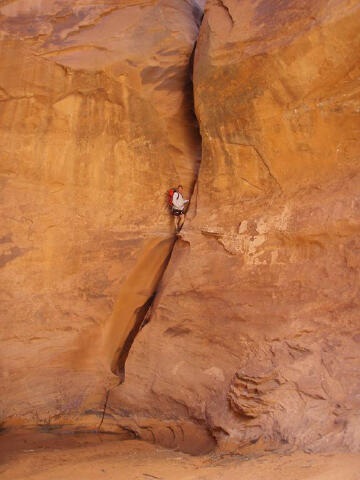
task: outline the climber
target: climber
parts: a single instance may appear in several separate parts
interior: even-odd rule
[[[181,231],[185,218],[184,210],[186,205],[190,200],[184,200],[182,195],[183,189],[182,185],[179,185],[173,195],[172,200],[172,213],[174,217],[175,227],[177,233]]]

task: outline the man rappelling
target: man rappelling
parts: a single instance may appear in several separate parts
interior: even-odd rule
[[[183,185],[178,185],[177,189],[171,189],[169,192],[169,204],[172,209],[172,214],[174,217],[174,221],[175,225],[176,233],[179,233],[183,225],[185,218],[185,212],[184,214],[185,207],[189,200],[184,200],[182,195],[183,191]]]

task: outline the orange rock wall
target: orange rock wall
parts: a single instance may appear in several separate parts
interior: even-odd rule
[[[138,336],[128,359],[125,383],[111,392],[108,411],[113,413],[113,421],[121,414],[170,419],[191,419],[209,430],[222,448],[232,450],[248,445],[274,447],[284,444],[298,445],[311,451],[324,451],[336,448],[360,450],[358,410],[360,395],[359,350],[360,182],[359,166],[360,144],[360,89],[360,1],[307,0],[265,1],[208,0],[196,50],[194,77],[196,111],[202,135],[203,158],[189,216],[166,273],[151,321]]]
[[[157,288],[171,247],[173,229],[164,204],[166,188],[179,180],[192,192],[201,151],[191,104],[191,56],[201,18],[201,2],[179,0],[79,2],[13,0],[0,6],[0,140],[4,230],[1,240],[3,271],[1,341],[2,419],[44,423],[101,424],[102,431],[131,432],[139,437],[194,453],[206,452],[217,444],[226,451],[296,445],[311,451],[359,450],[360,346],[359,308],[360,224],[359,129],[360,2],[356,0],[208,0],[200,32],[194,63],[195,106],[202,139],[202,160],[188,218],[161,282]],[[127,350],[121,347],[154,290],[158,291],[148,324],[138,334],[123,368]],[[121,386],[111,370],[126,377]]]
[[[3,268],[1,295],[1,384],[3,393],[0,402],[1,419],[24,419],[30,423],[63,421],[82,422],[73,416],[103,408],[106,388],[119,380],[110,371],[112,359],[106,350],[109,322],[127,322],[118,300],[122,287],[144,252],[172,242],[173,226],[167,210],[166,190],[180,180],[189,192],[193,188],[200,155],[200,143],[193,108],[189,66],[202,12],[200,2],[171,0],[41,1],[15,0],[0,3],[0,138],[2,205],[1,263]],[[131,304],[135,310],[146,302],[158,272],[155,265],[155,278],[143,285],[140,278]],[[160,266],[169,254],[166,247],[159,259]]]

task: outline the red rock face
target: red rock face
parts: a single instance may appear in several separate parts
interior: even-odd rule
[[[139,334],[127,362],[125,384],[110,392],[108,412],[147,417],[189,419],[208,428],[222,448],[231,449],[251,444],[272,445],[291,443],[315,452],[343,448],[354,451],[360,448],[358,412],[360,397],[359,264],[360,180],[358,162],[360,151],[359,81],[360,1],[262,1],[208,0],[195,57],[195,99],[203,146],[202,162],[189,216],[164,278],[151,321]]]
[[[107,387],[120,380],[110,371],[123,339],[133,326],[129,320],[151,297],[172,243],[173,227],[166,203],[166,191],[176,182],[182,181],[186,190],[192,190],[200,156],[200,141],[193,111],[189,65],[201,16],[200,2],[170,0],[46,1],[19,0],[0,3],[0,140],[2,193],[4,200],[2,213],[1,258],[3,268],[1,329],[2,373],[1,419],[22,419],[30,423],[49,422],[81,424],[83,413],[102,411]],[[142,276],[130,277],[144,258],[150,258]],[[111,340],[114,330],[118,336]]]
[[[360,179],[358,166],[359,152],[360,1],[356,0],[208,1],[196,51],[194,75],[196,111],[202,136],[202,160],[189,216],[159,286],[172,245],[172,228],[164,202],[166,189],[179,179],[190,192],[195,180],[200,151],[189,95],[189,64],[201,14],[198,1],[34,2],[17,0],[1,6],[0,118],[5,230],[1,240],[5,277],[3,292],[2,349],[4,353],[2,417],[36,422],[101,425],[101,430],[131,432],[145,439],[194,453],[206,452],[216,445],[231,451],[242,447],[269,448],[290,443],[314,452],[341,448],[356,452],[360,447],[358,411],[360,404],[359,255]],[[149,323],[139,332],[127,358],[129,342],[155,289],[157,293]],[[125,371],[125,384],[116,387],[119,378]]]

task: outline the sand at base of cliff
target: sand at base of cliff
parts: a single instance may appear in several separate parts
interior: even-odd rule
[[[298,452],[289,454],[270,453],[266,455],[250,458],[242,456],[226,456],[215,453],[205,456],[195,457],[164,449],[136,440],[120,442],[116,436],[107,435],[85,434],[70,435],[47,433],[30,433],[5,434],[0,435],[0,479],[5,480],[15,480],[19,479],[44,480],[54,479],[59,480],[95,480],[99,479],[110,480],[114,479],[139,480],[159,479],[166,480],[213,480],[217,479],[228,480],[244,479],[249,480],[267,480],[276,476],[277,480],[360,480],[360,454],[344,454],[310,455]]]

